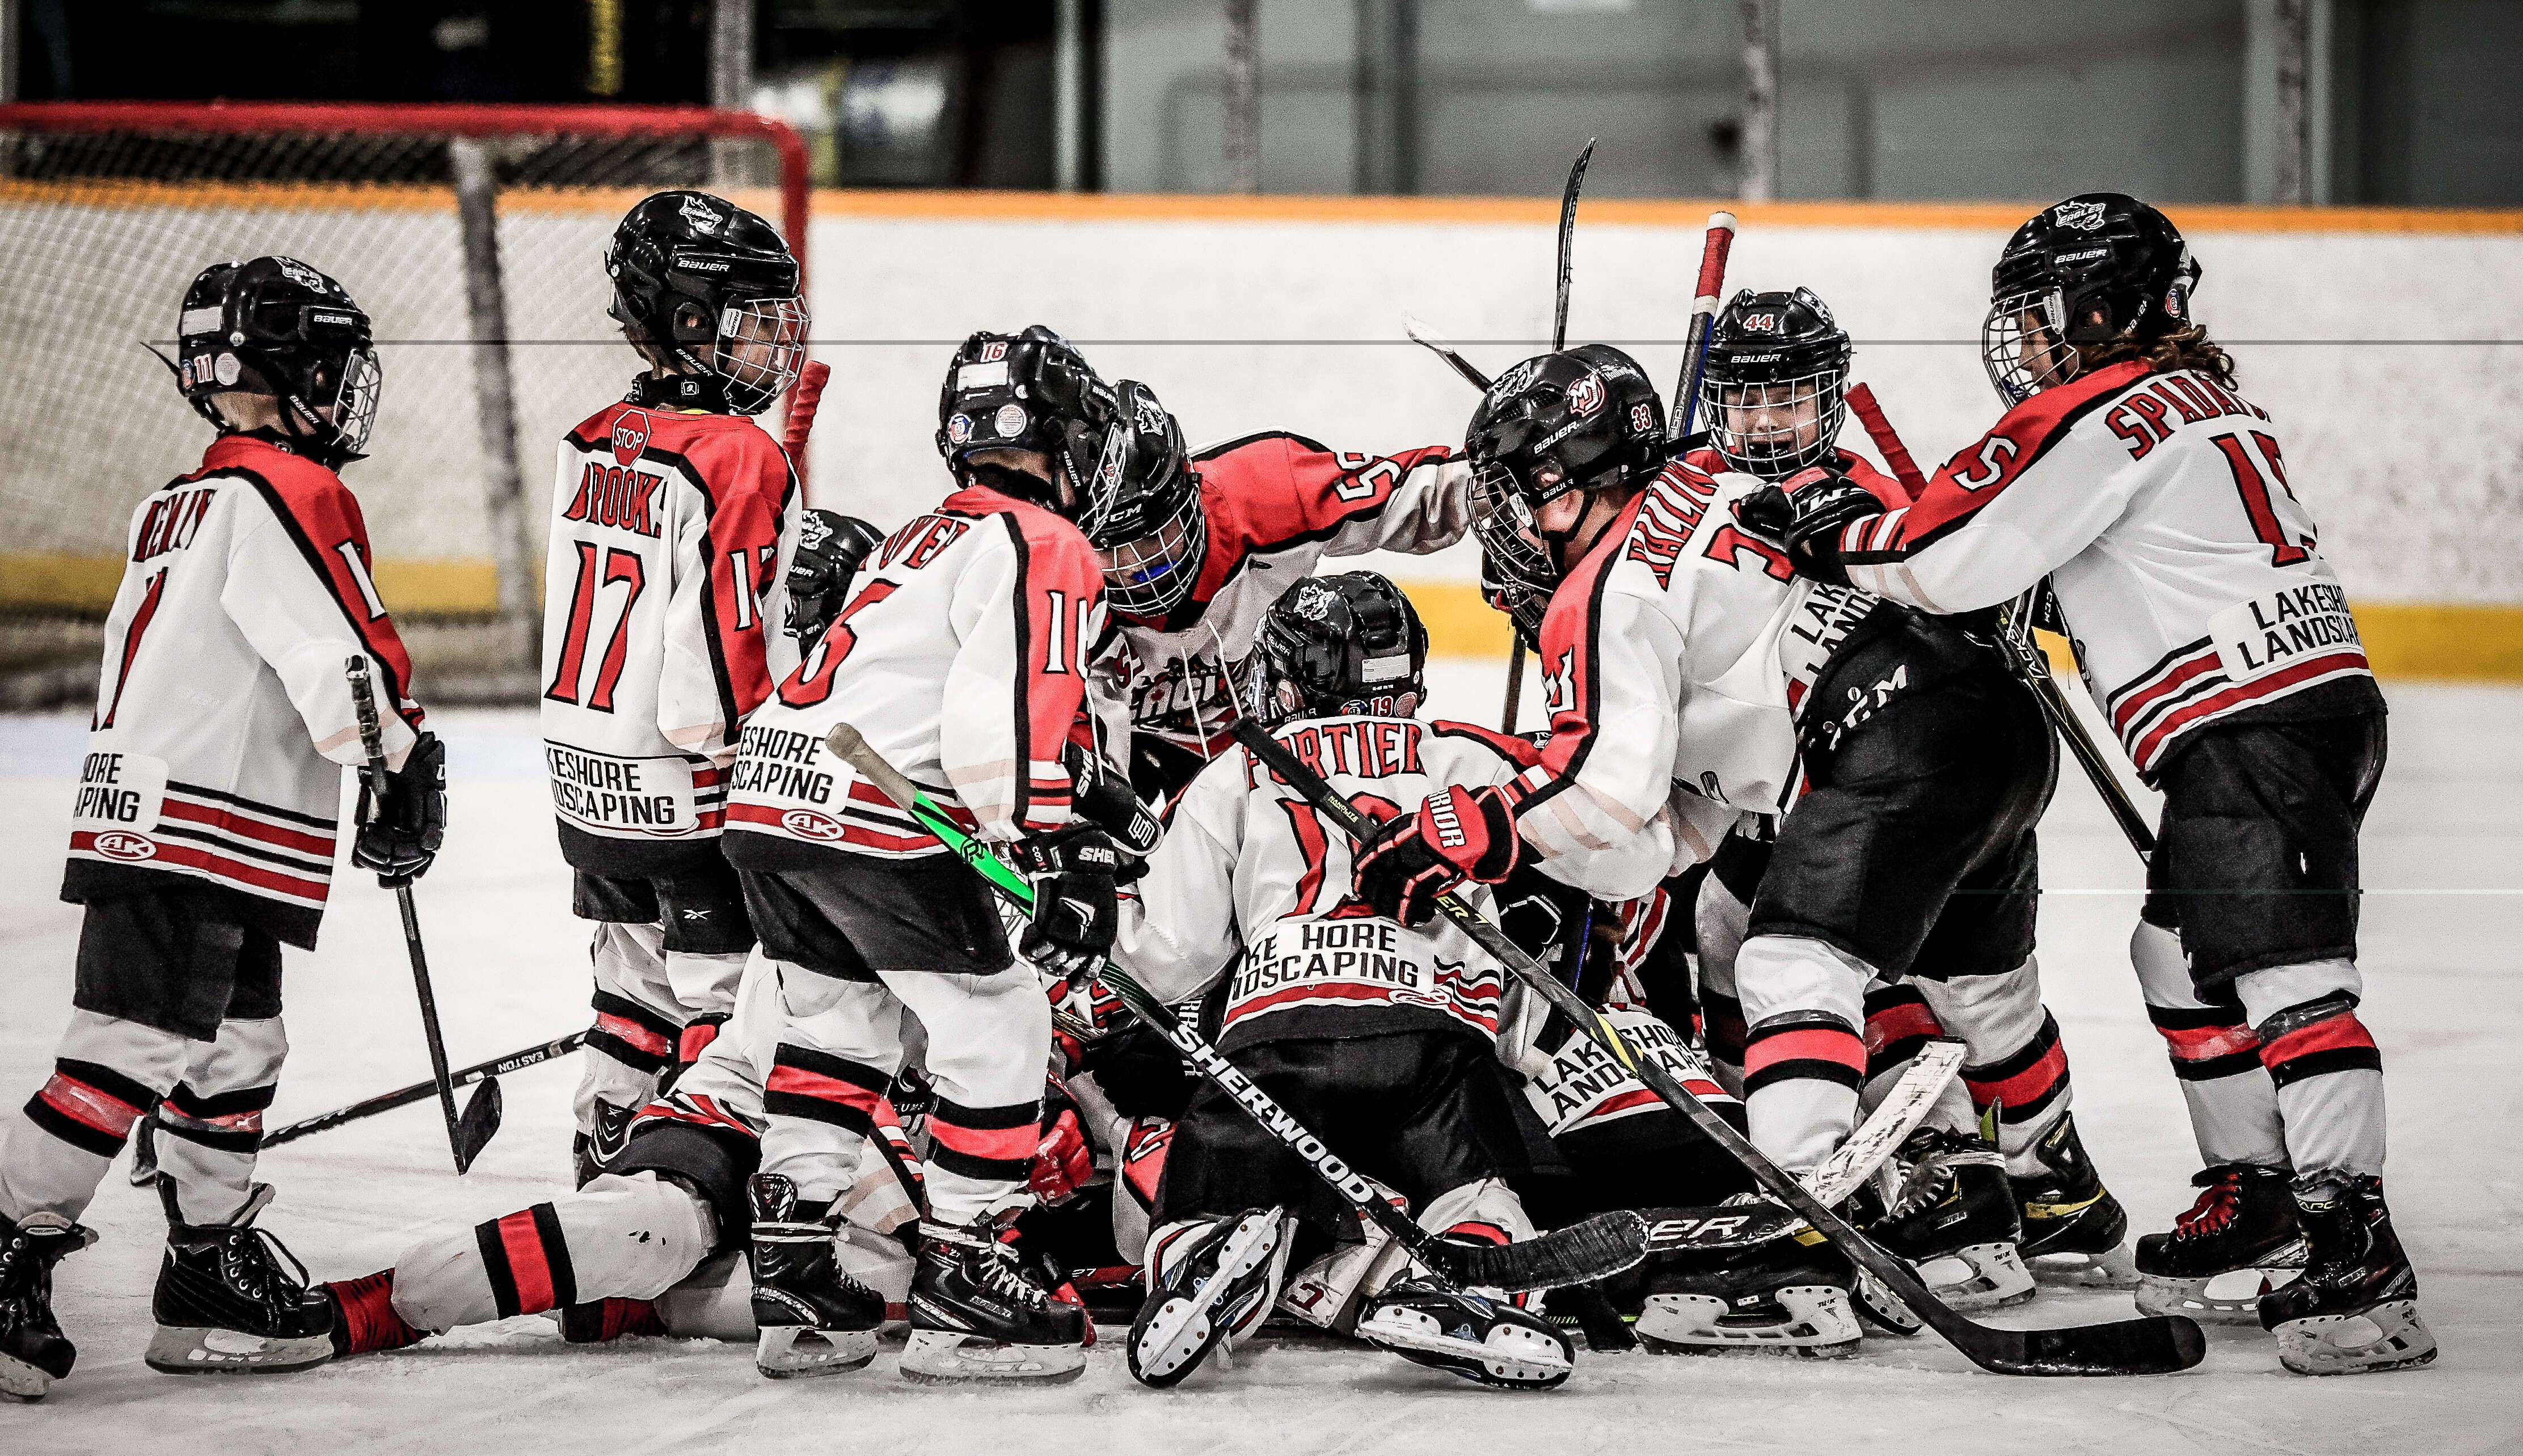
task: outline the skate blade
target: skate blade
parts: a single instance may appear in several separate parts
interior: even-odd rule
[[[2028,1301],[2035,1292],[2033,1278],[2023,1265],[2016,1245],[2003,1242],[1966,1245],[1949,1253],[1934,1256],[1916,1264],[1920,1277],[1941,1300],[1959,1313],[2007,1307]]]
[[[2379,1372],[2428,1364],[2439,1354],[2436,1339],[2415,1309],[2414,1299],[2389,1300],[2359,1314],[2318,1316],[2285,1322],[2276,1328],[2281,1363],[2289,1370],[2309,1377]]]
[[[1421,1311],[1386,1308],[1361,1321],[1356,1334],[1367,1342],[1407,1359],[1486,1385],[1505,1388],[1550,1388],[1565,1383],[1574,1369],[1565,1348],[1548,1335],[1517,1325],[1500,1325],[1480,1341],[1448,1336],[1438,1321]]]
[[[829,1330],[803,1326],[763,1327],[757,1336],[756,1370],[769,1379],[789,1379],[836,1374],[863,1368],[874,1360],[878,1344],[877,1332]]]
[[[2141,1282],[2129,1246],[2123,1243],[2098,1253],[2081,1251],[2052,1251],[2028,1257],[2023,1260],[2037,1285],[2058,1288],[2124,1290],[2136,1288]]]
[[[1083,1345],[1017,1345],[1000,1343],[954,1332],[913,1330],[897,1366],[902,1379],[918,1384],[988,1383],[1010,1385],[1057,1385],[1073,1381],[1082,1374],[1085,1360]]]
[[[42,1400],[55,1377],[39,1367],[8,1355],[0,1354],[0,1393],[21,1401],[30,1402]]]
[[[330,1361],[333,1351],[329,1334],[292,1339],[267,1338],[224,1329],[160,1325],[146,1349],[144,1361],[150,1368],[169,1374],[231,1373],[275,1373],[307,1368]]]
[[[1280,1242],[1281,1221],[1265,1215],[1253,1215],[1230,1234],[1214,1273],[1188,1295],[1167,1299],[1145,1323],[1134,1321],[1128,1351],[1128,1366],[1134,1378],[1154,1387],[1169,1387],[1187,1377],[1214,1351],[1225,1364],[1240,1316],[1251,1313],[1245,1309],[1228,1310],[1221,1320],[1217,1312],[1218,1302],[1243,1280],[1272,1260]]]
[[[1712,1295],[1681,1293],[1649,1294],[1633,1329],[1643,1347],[1658,1354],[1735,1354],[1840,1358],[1857,1353],[1861,1332],[1847,1292],[1833,1286],[1785,1286],[1773,1293],[1789,1317],[1774,1324],[1730,1321],[1728,1303]]]
[[[2302,1272],[2300,1267],[2257,1266],[2195,1279],[2141,1275],[2134,1298],[2135,1307],[2144,1314],[2183,1316],[2203,1325],[2259,1327],[2258,1302],[2260,1295],[2292,1283]]]

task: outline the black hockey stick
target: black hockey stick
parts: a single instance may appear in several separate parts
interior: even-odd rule
[[[1405,334],[1409,339],[1434,352],[1476,390],[1486,393],[1491,385],[1491,379],[1454,349],[1427,334],[1419,320],[1405,313],[1404,318]]]
[[[1619,1210],[1530,1240],[1496,1246],[1443,1242],[1391,1204],[1373,1183],[1353,1169],[1197,1032],[1118,966],[1109,963],[1099,976],[1136,1016],[1162,1035],[1193,1069],[1224,1093],[1338,1195],[1388,1233],[1418,1262],[1457,1289],[1484,1288],[1519,1291],[1571,1286],[1608,1277],[1634,1266],[1644,1254],[1647,1225],[1635,1211]],[[1033,899],[1032,885],[986,845],[970,835],[870,745],[852,725],[841,724],[827,738],[828,746],[983,877],[1002,898],[1030,915]]]
[[[495,1078],[487,1078],[458,1115],[410,883],[395,885],[406,948],[415,983],[428,1056],[457,1173],[463,1174],[500,1128],[502,1112],[502,1096]],[[379,713],[365,656],[354,656],[346,667],[366,764],[361,772],[367,780],[370,805],[381,806],[385,799],[388,772],[383,749]]]
[[[2205,1354],[2204,1337],[2195,1322],[2175,1316],[2150,1316],[2105,1324],[2023,1331],[1988,1327],[1971,1320],[1938,1299],[1909,1264],[1883,1250],[1812,1195],[1800,1182],[1776,1166],[1734,1127],[1690,1094],[1651,1057],[1635,1054],[1611,1022],[1515,945],[1499,926],[1451,892],[1436,901],[1441,912],[1623,1066],[1747,1168],[1767,1191],[1840,1249],[1974,1363],[1992,1372],[2017,1375],[2118,1375],[2167,1373],[2195,1366]],[[1373,822],[1249,718],[1236,726],[1236,738],[1277,775],[1359,842],[1377,828]]]
[[[260,1147],[266,1149],[423,1101],[437,1093],[439,1084],[434,1077],[286,1125],[263,1135]],[[589,1033],[582,1030],[551,1042],[452,1071],[449,1076],[450,1088],[459,1088],[477,1082],[496,1088],[496,1077],[570,1055],[584,1045]]]
[[[2014,601],[2000,607],[1995,646],[2033,693],[2043,713],[2074,758],[2142,863],[2150,863],[2157,844],[2154,830],[2132,800],[2118,774],[2066,698],[2051,670],[2047,655],[2032,636],[2037,602],[2049,590],[2046,580]]]

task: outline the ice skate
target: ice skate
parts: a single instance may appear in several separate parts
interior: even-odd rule
[[[51,1271],[55,1262],[94,1241],[93,1232],[53,1213],[36,1213],[18,1223],[0,1216],[0,1393],[24,1401],[41,1400],[52,1383],[69,1375],[77,1351],[61,1330],[51,1307]]]
[[[2261,1325],[2278,1336],[2281,1363],[2300,1375],[2329,1375],[2383,1371],[2427,1364],[2439,1353],[2435,1339],[2416,1309],[2416,1277],[2394,1229],[2378,1178],[2327,1174],[2297,1180],[2293,1198],[2309,1252],[2303,1277],[2261,1297],[2257,1309]]]
[[[1132,1325],[1127,1345],[1127,1363],[1132,1376],[1150,1387],[1166,1388],[1188,1377],[1213,1351],[1227,1348],[1264,1317],[1285,1262],[1293,1230],[1281,1209],[1249,1211],[1180,1235],[1182,1246],[1161,1250],[1150,1290]]]
[[[2128,1219],[2123,1207],[2103,1184],[2075,1130],[2071,1113],[2035,1144],[2032,1151],[2045,1171],[2038,1176],[2009,1179],[2019,1207],[2022,1232],[2019,1255],[2037,1282],[2067,1287],[2125,1289],[2135,1287],[2139,1279],[2126,1240]]]
[[[921,1245],[909,1300],[910,1337],[898,1366],[903,1378],[919,1383],[1062,1384],[1083,1372],[1086,1327],[1084,1307],[1056,1300],[1024,1272],[1014,1250],[996,1239],[988,1228],[923,1221],[919,1226]]]
[[[863,1368],[873,1360],[884,1312],[883,1297],[838,1269],[833,1246],[834,1230],[820,1205],[799,1202],[793,1182],[778,1174],[756,1174],[747,1184],[752,1213],[752,1311],[757,1330],[756,1368],[772,1380],[828,1375]]]
[[[2031,1298],[2035,1288],[2019,1250],[2021,1224],[2014,1194],[1995,1147],[1984,1140],[1928,1127],[1911,1136],[1899,1156],[1907,1170],[1889,1212],[1865,1230],[1878,1244],[1911,1262],[1937,1296],[1958,1311],[1986,1310],[2020,1303]]]
[[[2168,1232],[2144,1236],[2136,1243],[2137,1307],[2143,1313],[2185,1316],[2204,1324],[2249,1325],[2258,1323],[2261,1297],[2297,1278],[2305,1266],[2306,1250],[2286,1169],[2228,1163],[2204,1169],[2192,1181],[2204,1192]]]
[[[637,1108],[615,1104],[598,1099],[594,1102],[594,1129],[574,1134],[572,1143],[574,1187],[582,1189],[604,1170],[607,1163],[621,1152],[628,1140],[629,1129]]]
[[[1793,1232],[1747,1246],[1669,1255],[1646,1274],[1644,1300],[1633,1331],[1648,1350],[1671,1355],[1757,1351],[1833,1358],[1856,1352],[1860,1332],[1851,1298],[1856,1271],[1845,1257],[1799,1222]]]
[[[1389,1287],[1370,1300],[1356,1329],[1359,1339],[1413,1362],[1455,1374],[1476,1383],[1504,1388],[1547,1389],[1564,1384],[1572,1373],[1575,1349],[1568,1338],[1535,1315],[1496,1295],[1456,1292],[1424,1277],[1410,1277]]]
[[[332,1296],[321,1287],[309,1288],[305,1268],[272,1234],[251,1222],[271,1198],[268,1186],[258,1186],[244,1210],[222,1224],[191,1225],[180,1222],[173,1183],[162,1179],[160,1187],[169,1217],[168,1244],[152,1301],[157,1328],[144,1356],[149,1367],[166,1373],[272,1372],[306,1368],[332,1359],[336,1312]]]

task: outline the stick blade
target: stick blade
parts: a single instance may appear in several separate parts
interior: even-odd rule
[[[1963,1351],[1984,1369],[2007,1374],[2036,1376],[2122,1376],[2176,1373],[2199,1365],[2207,1349],[2204,1335],[2198,1324],[2181,1316],[2148,1316],[2104,1324],[2023,1331],[1989,1331],[1989,1335],[2005,1337],[2007,1347],[1976,1350],[1962,1344]]]
[[[503,1113],[503,1094],[497,1078],[485,1078],[477,1087],[458,1119],[455,1147],[455,1163],[459,1174],[465,1172],[500,1130]]]
[[[1462,1258],[1450,1260],[1455,1267],[1437,1271],[1457,1284],[1512,1291],[1559,1288],[1590,1283],[1623,1272],[1639,1263],[1646,1253],[1648,1230],[1644,1219],[1634,1210],[1612,1210],[1528,1241],[1500,1245],[1437,1245],[1439,1253],[1450,1254],[1459,1247]]]

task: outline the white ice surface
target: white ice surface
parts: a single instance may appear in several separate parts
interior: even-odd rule
[[[1572,1385],[1547,1397],[1489,1393],[1367,1351],[1263,1347],[1168,1394],[1135,1387],[1109,1340],[1075,1386],[1039,1391],[941,1391],[899,1383],[887,1352],[866,1372],[812,1382],[765,1383],[740,1346],[655,1339],[575,1349],[535,1317],[296,1376],[170,1378],[141,1366],[162,1215],[116,1168],[88,1217],[103,1241],[60,1266],[57,1307],[81,1350],[75,1374],[39,1406],[0,1403],[0,1453],[202,1456],[232,1451],[632,1453],[686,1450],[1042,1452],[1597,1451],[2060,1452],[2478,1452],[2523,1448],[2523,691],[2395,685],[2392,763],[2366,832],[2365,1013],[2384,1050],[2393,1101],[2391,1194],[2444,1354],[2430,1370],[2316,1381],[2286,1375],[2258,1332],[2213,1332],[2207,1364],[2182,1376],[2118,1381],[2009,1380],[1977,1373],[1933,1339],[1871,1340],[1860,1358],[1832,1364],[1583,1355]],[[563,1034],[586,1019],[585,931],[571,919],[527,713],[443,714],[456,806],[447,851],[418,893],[452,1056],[459,1065]],[[2070,1048],[2084,1137],[2141,1230],[2160,1229],[2189,1201],[2195,1155],[2175,1087],[2123,961],[2138,870],[2087,789],[2070,771],[2044,832],[2043,960]],[[425,1222],[491,1218],[565,1186],[571,1068],[546,1066],[507,1078],[506,1128],[466,1179],[451,1173],[437,1117],[425,1104],[273,1151],[264,1169],[281,1194],[265,1220],[324,1278],[384,1267]],[[83,721],[0,717],[0,1102],[11,1106],[42,1079],[68,1009],[78,913],[55,899]],[[295,1047],[272,1115],[274,1126],[427,1075],[392,897],[345,871],[316,954],[291,954],[286,991]],[[1499,667],[1467,662],[1435,669],[1438,705],[1495,722]],[[2046,1295],[2010,1318],[2038,1325],[2125,1313],[2125,1294]]]

